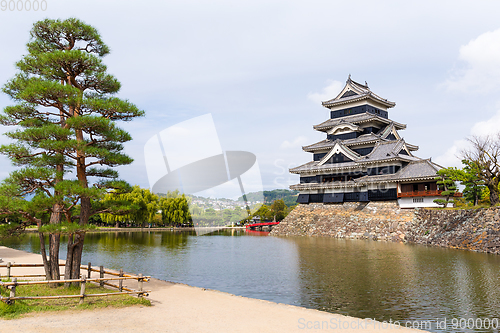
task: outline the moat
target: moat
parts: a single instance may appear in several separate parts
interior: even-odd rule
[[[263,233],[249,233],[242,230],[232,230],[199,237],[192,232],[120,232],[87,234],[83,261],[111,268],[150,275],[160,279],[227,292],[238,295],[294,305],[363,318],[373,318],[381,321],[432,320],[447,318],[449,325],[453,318],[494,319],[500,317],[500,256],[466,251],[395,243],[358,240],[345,240],[317,237],[271,237]],[[21,239],[3,242],[3,245],[22,250],[39,253],[38,235],[28,234]],[[433,324],[432,332],[455,331],[450,327],[446,330],[437,329]],[[65,258],[65,246],[61,247],[61,258]],[[251,309],[241,309],[246,313],[251,313]]]

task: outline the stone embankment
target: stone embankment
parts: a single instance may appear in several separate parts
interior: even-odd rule
[[[471,210],[400,209],[396,201],[386,202],[352,203],[325,205],[319,204],[299,205],[277,226],[272,230],[271,235],[292,236],[323,236],[339,238],[349,238],[394,241],[447,247],[500,254],[500,207]]]

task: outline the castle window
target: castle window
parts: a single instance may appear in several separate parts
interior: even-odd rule
[[[423,203],[423,198],[413,198],[413,203]]]

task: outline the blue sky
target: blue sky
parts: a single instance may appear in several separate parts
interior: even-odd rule
[[[122,177],[131,183],[148,187],[143,151],[144,145],[152,135],[180,122],[208,113],[212,114],[223,150],[242,150],[252,152],[257,156],[265,189],[283,188],[299,180],[297,176],[288,174],[287,169],[310,160],[311,156],[301,150],[301,146],[321,140],[325,136],[313,130],[312,126],[328,119],[328,110],[321,106],[320,101],[335,97],[350,73],[359,82],[367,81],[373,92],[398,104],[389,113],[390,118],[409,126],[401,133],[405,140],[420,147],[417,156],[429,158],[445,166],[460,165],[455,156],[469,135],[495,132],[500,125],[500,25],[498,18],[500,3],[492,1],[342,1],[124,1],[72,1],[46,0],[47,11],[0,11],[0,84],[4,83],[15,74],[14,64],[26,51],[25,46],[33,22],[40,19],[77,17],[96,27],[112,50],[105,60],[109,70],[122,82],[121,97],[129,99],[146,112],[146,117],[125,125],[135,139],[126,145],[126,150],[136,161],[120,169]],[[13,169],[6,158],[0,156],[0,179]],[[0,95],[1,108],[11,103],[7,96]]]

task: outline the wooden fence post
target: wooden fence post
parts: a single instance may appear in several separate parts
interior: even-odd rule
[[[7,278],[10,279],[11,271],[11,262],[7,262]]]
[[[100,277],[101,279],[104,278],[104,268],[101,264],[100,269]],[[100,287],[103,287],[104,285],[104,281],[102,280],[99,281]]]
[[[119,280],[119,291],[122,292],[123,290],[123,280]],[[119,277],[123,277],[123,269],[120,269]]]
[[[12,298],[9,300],[11,305],[15,303],[15,300],[11,299],[16,297],[16,292],[17,278],[13,278],[14,286],[13,284],[10,288],[10,296],[8,297]]]
[[[143,291],[143,274],[141,274],[143,273],[139,274],[138,282],[138,286],[139,292],[141,292]],[[143,295],[144,294],[140,293],[138,295],[138,297],[142,297]]]
[[[87,278],[90,279],[91,277],[91,262],[89,262],[88,265],[88,273]]]
[[[84,303],[85,292],[86,286],[86,279],[83,275],[82,279],[81,286],[80,296],[81,295],[79,303],[80,305]]]

